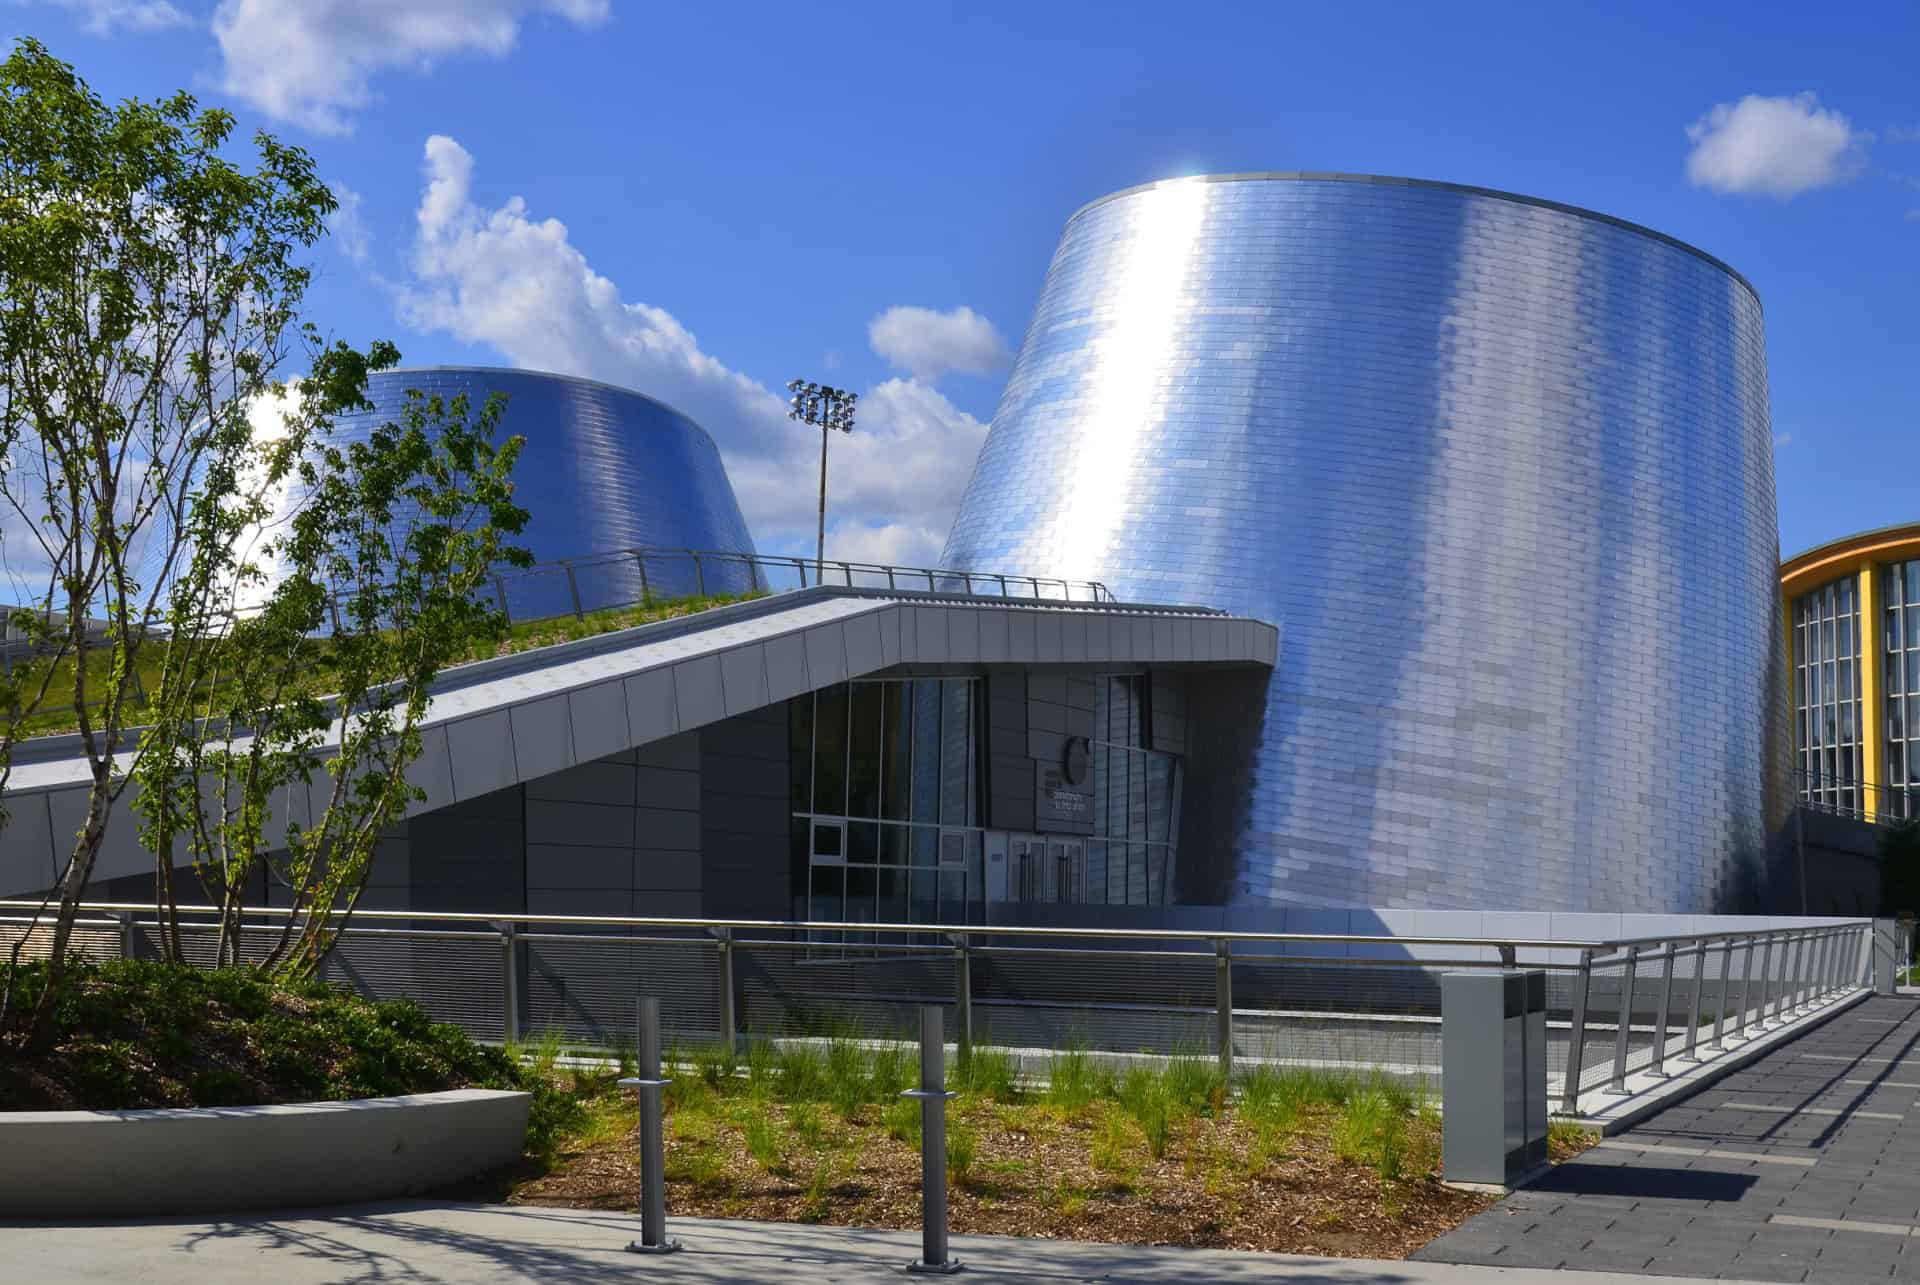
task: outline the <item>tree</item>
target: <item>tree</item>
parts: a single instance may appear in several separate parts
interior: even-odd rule
[[[149,732],[140,769],[143,839],[165,869],[180,838],[220,915],[216,963],[242,963],[241,913],[247,889],[262,866],[289,895],[292,914],[260,965],[300,976],[317,969],[364,889],[379,838],[422,793],[404,775],[418,752],[432,681],[445,665],[506,634],[506,615],[479,596],[496,565],[526,565],[529,555],[504,541],[523,527],[528,514],[512,503],[511,471],[523,440],[493,441],[504,399],[493,397],[474,417],[464,395],[450,401],[410,392],[401,419],[343,447],[322,440],[298,466],[299,507],[264,548],[283,576],[257,611],[238,611],[220,646],[202,650],[204,674],[182,671],[168,680],[205,693],[196,720],[157,725]],[[177,906],[161,906],[168,954],[179,948]],[[303,824],[288,796],[305,793],[313,816]],[[324,803],[312,802],[316,773],[322,773]]]
[[[320,239],[336,203],[305,152],[256,133],[249,168],[227,158],[235,120],[184,95],[109,105],[38,42],[26,39],[0,67],[0,527],[0,560],[27,597],[40,654],[0,679],[0,791],[5,789],[16,740],[54,710],[69,710],[87,777],[87,807],[46,904],[55,904],[46,982],[26,1035],[37,1042],[61,988],[73,925],[118,799],[137,780],[158,786],[142,819],[154,840],[162,904],[172,905],[172,852],[228,819],[181,807],[167,784],[186,763],[228,772],[251,729],[265,730],[258,779],[290,783],[317,760],[311,724],[325,710],[341,723],[338,784],[319,835],[295,829],[288,849],[327,872],[308,881],[329,911],[349,887],[362,827],[392,815],[417,738],[426,677],[450,652],[452,634],[492,628],[485,611],[449,600],[520,515],[503,494],[516,447],[491,445],[492,418],[468,426],[463,407],[446,439],[431,437],[433,408],[353,449],[328,444],[333,415],[365,406],[366,372],[398,361],[392,345],[326,346],[299,315],[311,274],[300,256]],[[286,712],[273,705],[274,657],[316,645],[300,631],[336,592],[348,622],[325,648],[336,701],[312,689],[313,672],[284,689]],[[293,569],[260,609],[235,617],[238,592],[261,583],[263,550]],[[310,955],[325,945],[325,915],[286,945]],[[310,371],[289,394],[278,373],[299,356]],[[253,417],[270,402],[282,407],[274,432],[258,433]],[[0,996],[0,1033],[12,1024],[10,973]],[[297,515],[280,512],[289,483],[306,498]]]

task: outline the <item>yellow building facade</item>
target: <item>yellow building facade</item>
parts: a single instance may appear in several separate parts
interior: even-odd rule
[[[1874,821],[1920,816],[1920,522],[1855,534],[1806,551],[1782,563],[1780,578],[1783,618],[1786,631],[1796,798],[1806,805]]]

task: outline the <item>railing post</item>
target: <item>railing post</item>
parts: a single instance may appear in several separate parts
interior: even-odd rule
[[[682,1246],[665,1235],[665,1193],[661,1091],[672,1082],[662,1075],[659,999],[652,996],[637,1001],[638,1076],[618,1081],[620,1086],[637,1088],[639,1099],[639,1132],[642,1238],[627,1245],[628,1252],[654,1254],[674,1252]]]
[[[1607,1092],[1622,1095],[1627,1091],[1624,1084],[1629,1047],[1633,994],[1636,978],[1639,946],[1628,946],[1627,951],[1623,983],[1619,1001],[1613,1066]]]
[[[696,585],[698,596],[704,599],[707,595],[706,585],[702,560],[700,554],[696,551],[692,551],[692,558],[696,575]]]
[[[1821,999],[1831,995],[1834,990],[1834,964],[1838,951],[1841,929],[1830,929],[1824,934],[1819,967],[1819,988]]]
[[[737,1048],[735,1001],[734,947],[731,927],[718,927],[710,930],[716,939],[718,971],[718,1014],[719,1042],[731,1057]]]
[[[1805,953],[1799,971],[1799,1006],[1803,1011],[1814,1003],[1818,993],[1817,972],[1826,937],[1826,930],[1820,929],[1810,933]]]
[[[132,913],[123,911],[116,914],[118,929],[120,959],[125,960],[134,959],[133,920]]]
[[[973,1025],[970,951],[966,934],[949,934],[953,946],[955,965],[956,1054],[957,1062],[964,1067],[970,1059],[973,1047]]]
[[[1216,1009],[1219,1070],[1224,1083],[1230,1086],[1233,1070],[1234,1048],[1231,942],[1225,939],[1216,939]]]
[[[502,617],[510,624],[511,616],[504,581],[498,576],[494,576],[493,582]],[[338,623],[336,619],[336,629],[338,629]]]
[[[495,925],[501,936],[503,969],[503,1022],[505,1043],[512,1044],[519,1040],[518,987],[516,937],[516,925],[510,922],[501,922]]]
[[[1806,957],[1812,938],[1812,933],[1801,933],[1793,940],[1789,958],[1789,971],[1781,998],[1779,1012],[1784,1019],[1798,1010]]]
[[[1593,951],[1582,949],[1579,966],[1574,978],[1568,1051],[1562,1089],[1562,1109],[1566,1114],[1577,1115],[1579,1086],[1582,1069],[1586,1022],[1590,988]]]
[[[644,608],[650,605],[651,597],[645,554],[643,550],[634,550],[640,580],[641,592],[640,605]]]
[[[576,569],[570,561],[564,564],[573,611],[576,619],[582,619],[584,615],[577,582]]]
[[[1722,971],[1715,1014],[1712,1047],[1717,1053],[1725,1050],[1725,1030],[1731,962],[1734,948],[1733,939],[1730,935],[1722,941]]]
[[[1773,937],[1769,934],[1761,939],[1761,961],[1759,970],[1760,990],[1759,1001],[1754,1011],[1754,1024],[1756,1031],[1764,1029],[1771,981],[1773,946]]]
[[[1701,1001],[1704,988],[1708,946],[1707,940],[1703,937],[1697,944],[1694,951],[1693,986],[1690,999],[1689,1016],[1684,1046],[1678,1060],[1697,1063],[1702,1060],[1696,1052],[1700,1022]]]
[[[920,1080],[918,1089],[904,1091],[901,1096],[919,1100],[922,1109],[921,1132],[923,1246],[922,1257],[909,1265],[909,1272],[947,1274],[959,1271],[960,1263],[948,1254],[946,1147],[946,1103],[953,1095],[944,1089],[944,1044],[941,1006],[928,1005],[921,1008],[920,1057]]]
[[[1791,958],[1794,947],[1797,942],[1797,936],[1790,933],[1781,940],[1779,976],[1777,982],[1769,976],[1764,1002],[1771,1005],[1771,1021],[1777,1024],[1783,1019],[1782,1004],[1789,985],[1792,965]]]
[[[1746,949],[1743,961],[1743,974],[1740,1006],[1735,1025],[1735,1035],[1744,1039],[1752,984],[1755,948],[1758,940],[1757,936],[1749,935],[1746,942]]]
[[[1677,949],[1674,943],[1669,942],[1666,947],[1658,1012],[1656,1018],[1654,1040],[1650,1070],[1657,1075],[1664,1075],[1665,1045],[1673,978],[1676,961]]]

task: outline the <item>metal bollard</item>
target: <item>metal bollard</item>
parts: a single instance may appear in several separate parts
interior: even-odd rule
[[[638,1089],[642,1236],[627,1246],[628,1252],[653,1254],[674,1252],[682,1246],[665,1235],[665,1200],[661,1090],[672,1081],[662,1077],[659,1002],[658,998],[643,998],[638,1001],[639,1076],[620,1079],[618,1085]]]
[[[956,1095],[944,1089],[944,1055],[943,1012],[941,1006],[929,1005],[921,1008],[920,1087],[902,1092],[901,1096],[918,1100],[922,1107],[923,1256],[909,1265],[909,1272],[949,1274],[960,1270],[961,1263],[948,1255],[946,1160],[946,1102]]]

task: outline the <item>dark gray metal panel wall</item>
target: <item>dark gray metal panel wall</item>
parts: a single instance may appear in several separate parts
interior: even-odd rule
[[[1274,623],[1282,637],[1266,699],[1238,715],[1259,736],[1244,770],[1221,762],[1208,786],[1196,761],[1187,789],[1210,789],[1236,827],[1212,846],[1212,893],[1234,904],[1657,912],[1731,910],[1765,896],[1767,844],[1787,820],[1772,446],[1761,303],[1726,267],[1660,237],[1597,216],[1443,184],[1249,176],[1159,184],[1090,206],[1067,225],[951,535],[944,564],[1103,579],[1124,600],[1198,602]],[[1218,797],[1230,777],[1245,798]]]
[[[645,747],[582,764],[526,783],[528,913],[695,916],[701,908],[699,733],[685,733]]]
[[[414,816],[407,823],[409,908],[438,911],[479,912],[526,911],[525,807],[521,789],[515,786]]]
[[[789,728],[785,702],[707,726],[700,732],[701,822],[704,914],[713,917],[785,919],[793,914],[790,860],[790,799]]]
[[[1031,671],[1027,681],[1027,706],[1028,724],[1025,773],[1028,780],[1033,782],[1037,770],[1060,767],[1066,742],[1069,737],[1092,738],[1094,731],[1095,678],[1087,673]],[[1082,821],[1050,816],[1036,785],[1034,828],[1046,832],[1089,834],[1094,832],[1091,803],[1093,790],[1090,780],[1077,787],[1060,787],[1089,796]]]
[[[987,743],[988,825],[998,829],[1032,831],[1035,821],[1035,784],[1031,760],[1027,757],[1029,724],[1028,672],[1024,671],[995,671],[987,678]]]
[[[1150,701],[1150,723],[1151,749],[1178,755],[1186,755],[1189,744],[1189,726],[1187,692],[1188,675],[1180,671],[1157,670],[1152,673]]]

